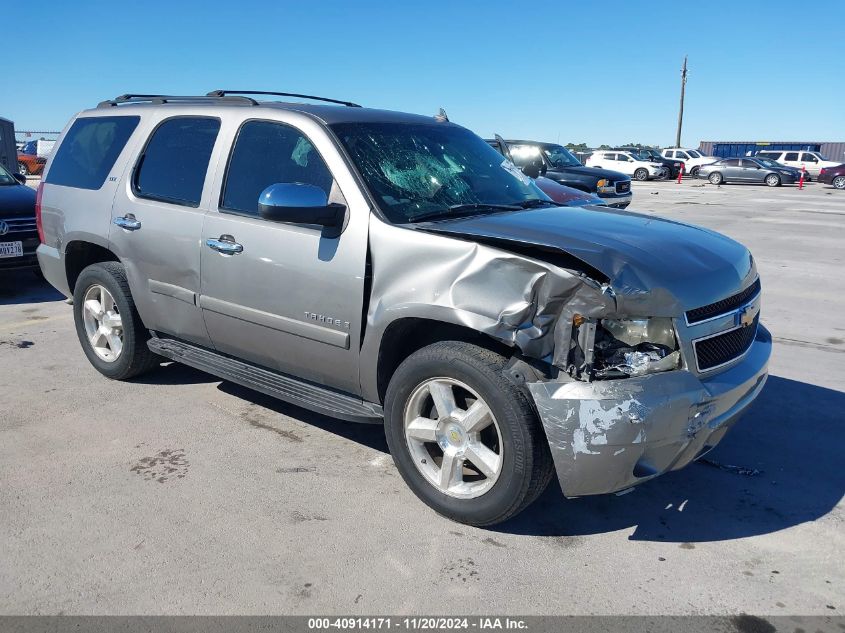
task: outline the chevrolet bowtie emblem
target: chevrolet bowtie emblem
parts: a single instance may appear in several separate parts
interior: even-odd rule
[[[739,325],[746,327],[753,324],[759,312],[759,307],[750,305],[742,309],[738,314]]]

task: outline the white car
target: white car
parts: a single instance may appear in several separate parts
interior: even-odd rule
[[[840,162],[830,161],[821,156],[818,152],[809,151],[765,150],[757,152],[756,156],[770,159],[787,166],[799,169],[803,166],[812,179],[817,179],[822,168],[826,168],[835,167],[841,164]]]
[[[684,162],[684,173],[696,177],[701,166],[713,163],[718,160],[716,157],[704,155],[698,150],[686,148],[673,148],[662,150],[662,155],[666,158],[678,160]]]
[[[669,172],[663,165],[646,160],[626,151],[610,151],[600,150],[592,153],[585,162],[586,167],[602,168],[617,171],[631,176],[635,180],[644,181],[649,179],[666,178]]]

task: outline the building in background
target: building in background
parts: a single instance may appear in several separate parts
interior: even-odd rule
[[[755,142],[749,141],[702,141],[699,146],[700,151],[708,155],[722,158],[727,157],[748,156],[756,154],[756,152],[766,150],[782,150],[813,151],[818,152],[827,160],[845,163],[845,142],[798,141],[778,142],[774,141],[768,142],[759,141]]]

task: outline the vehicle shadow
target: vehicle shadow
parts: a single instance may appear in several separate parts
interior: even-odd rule
[[[381,452],[388,453],[388,449],[382,424],[374,424],[350,422],[329,417],[279,400],[228,381],[223,381],[218,388],[223,392],[259,405],[265,408],[313,426]]]
[[[845,469],[842,465],[842,445],[845,429],[842,425],[842,412],[845,408],[845,393],[779,377],[770,377],[769,382],[752,408],[705,459],[710,463],[696,463],[643,484],[624,496],[607,495],[564,500],[556,480],[535,503],[519,516],[492,529],[506,533],[549,536],[580,536],[633,528],[630,540],[677,542],[701,542],[734,539],[775,532],[820,518],[837,506],[845,492]],[[741,466],[743,470],[718,468],[719,465]],[[757,470],[760,474],[749,474],[743,469]]]
[[[0,273],[0,305],[12,305],[24,303],[40,303],[65,300],[65,297],[42,278],[27,270],[21,271],[11,271]]]

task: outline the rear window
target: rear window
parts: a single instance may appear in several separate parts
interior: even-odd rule
[[[199,207],[204,183],[212,151],[220,126],[220,119],[203,117],[175,117],[162,122],[153,133],[137,165],[133,183],[134,191],[138,196],[185,206]]]
[[[100,189],[116,161],[139,122],[139,116],[106,116],[98,117],[78,118],[67,132],[55,155],[46,179],[46,183],[92,190]]]

